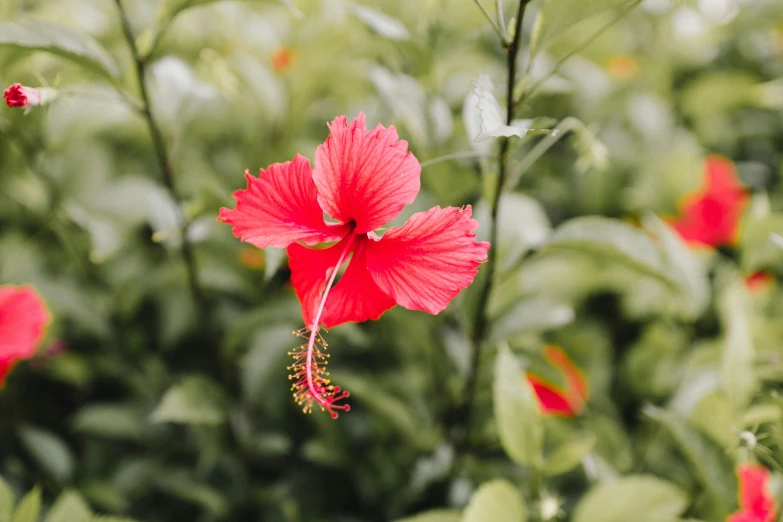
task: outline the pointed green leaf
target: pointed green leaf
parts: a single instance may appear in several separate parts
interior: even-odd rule
[[[585,433],[567,441],[559,447],[550,455],[546,457],[543,470],[546,475],[555,476],[569,471],[578,465],[586,454],[592,450],[597,441],[595,434],[591,433]]]
[[[543,247],[542,252],[564,251],[580,253],[602,261],[619,263],[644,275],[657,279],[672,288],[677,288],[676,283],[668,273],[662,254],[649,235],[625,222],[614,219],[596,216],[587,216],[573,219],[561,225]]]
[[[0,22],[0,45],[20,50],[45,51],[62,57],[86,67],[112,80],[117,79],[119,75],[117,64],[113,58],[99,43],[87,36],[58,25],[32,20],[26,20],[18,22]]]
[[[74,466],[74,459],[71,451],[62,439],[56,434],[29,426],[21,426],[18,431],[21,442],[25,448],[37,463],[55,479],[60,482],[69,480],[73,472]]]
[[[14,512],[12,522],[36,522],[41,508],[41,493],[40,488],[36,486],[21,499]]]
[[[463,514],[462,522],[526,522],[527,516],[524,500],[514,486],[505,480],[494,480],[482,485],[473,495]]]
[[[71,491],[63,493],[56,501],[51,508],[46,517],[44,522],[90,522],[92,517],[91,511],[79,494]]]
[[[223,391],[213,382],[204,376],[187,376],[178,384],[168,389],[151,415],[151,421],[156,423],[163,422],[169,422],[185,424],[202,424],[213,425],[225,422],[226,414]]]
[[[537,400],[517,359],[507,347],[500,347],[495,364],[493,390],[495,419],[498,429],[501,445],[512,460],[520,464],[539,467],[541,463],[544,431]]]

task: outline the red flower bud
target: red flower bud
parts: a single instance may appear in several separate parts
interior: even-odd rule
[[[42,94],[40,90],[34,88],[23,86],[18,83],[12,85],[5,90],[4,95],[6,102],[9,107],[26,108],[37,106],[41,104],[42,100]]]

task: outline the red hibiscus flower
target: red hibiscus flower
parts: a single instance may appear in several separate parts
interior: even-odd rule
[[[31,287],[16,287],[9,285],[0,286],[0,386],[4,381],[6,376],[17,361],[30,358],[35,354],[36,348],[43,337],[45,326],[48,321],[48,313],[43,302]]]
[[[730,246],[736,243],[739,229],[739,224],[748,196],[737,176],[733,163],[729,159],[713,154],[706,159],[704,186],[697,192],[686,198],[681,217],[671,224],[687,242],[715,247],[722,246]]]
[[[4,95],[6,102],[9,107],[26,108],[40,105],[42,100],[42,94],[38,89],[22,86],[19,82],[8,87],[4,93]]]
[[[246,172],[247,189],[235,192],[236,209],[221,209],[219,220],[232,225],[235,236],[258,247],[287,248],[292,284],[301,303],[306,328],[298,333],[309,341],[293,353],[292,373],[294,397],[307,412],[312,410],[313,401],[336,418],[335,409],[349,409],[334,402],[348,395],[329,383],[324,367],[326,362],[325,345],[319,331],[321,326],[328,328],[347,322],[373,320],[397,304],[409,309],[438,314],[463,289],[471,284],[481,263],[486,257],[489,243],[475,241],[476,220],[471,219],[471,208],[435,207],[426,212],[414,214],[401,228],[388,228],[381,238],[373,232],[398,215],[404,206],[414,200],[420,188],[420,166],[392,125],[387,129],[380,125],[370,131],[366,131],[364,114],[360,114],[351,124],[341,115],[330,124],[330,136],[317,150],[313,170],[307,159],[298,155],[290,162],[272,165],[257,178]],[[321,243],[335,243],[325,249],[303,247]],[[339,281],[335,282],[344,262],[347,266]],[[324,213],[335,221],[325,223]]]
[[[544,350],[544,356],[546,360],[560,371],[564,378],[566,385],[565,389],[541,377],[531,373],[527,373],[527,378],[536,394],[541,410],[545,415],[554,415],[566,417],[574,417],[582,411],[588,396],[588,386],[584,374],[573,362],[561,348],[554,346],[546,346]]]
[[[737,471],[740,486],[739,491],[739,500],[740,510],[728,517],[727,522],[773,522],[777,514],[777,507],[773,498],[767,490],[769,475],[769,470],[754,464],[742,464]]]

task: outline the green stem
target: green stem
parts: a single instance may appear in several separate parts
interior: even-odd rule
[[[498,219],[500,198],[508,170],[510,143],[509,138],[503,137],[501,140],[498,159],[499,163],[499,172],[496,189],[491,205],[491,215],[489,236],[490,246],[486,268],[486,281],[478,298],[477,311],[472,334],[473,351],[472,356],[471,370],[465,386],[463,407],[465,432],[463,446],[467,443],[468,435],[472,422],[474,397],[476,392],[482,346],[489,326],[488,305],[495,279],[497,264]],[[520,0],[519,6],[515,22],[515,29],[512,42],[506,46],[508,79],[506,96],[507,104],[506,124],[510,124],[513,118],[514,110],[513,92],[516,78],[516,65],[520,44],[524,14],[530,0]]]
[[[127,41],[134,62],[137,82],[139,86],[142,103],[140,109],[145,120],[152,140],[157,160],[161,170],[163,181],[176,205],[179,219],[182,229],[181,253],[185,264],[190,290],[197,307],[201,325],[208,325],[208,304],[199,282],[196,262],[192,247],[187,237],[187,225],[182,207],[182,201],[175,180],[163,135],[151,109],[151,102],[146,83],[146,66],[145,59],[140,56],[132,31],[129,20],[122,4],[122,0],[115,0],[120,16],[123,33]]]

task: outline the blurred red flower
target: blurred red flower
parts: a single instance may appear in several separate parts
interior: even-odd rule
[[[565,389],[541,377],[531,373],[527,373],[527,378],[537,396],[540,407],[544,414],[571,417],[578,415],[584,408],[589,393],[587,381],[582,371],[573,362],[562,349],[556,346],[549,345],[544,348],[544,358],[562,374],[566,385]]]
[[[291,162],[272,165],[257,178],[246,172],[247,188],[234,193],[237,204],[235,209],[222,208],[218,219],[233,226],[234,235],[258,247],[287,248],[292,284],[301,303],[306,330],[299,335],[310,338],[299,356],[294,353],[295,398],[307,408],[315,401],[335,416],[329,382],[323,369],[316,366],[325,344],[318,331],[322,325],[328,328],[347,322],[373,320],[397,304],[409,309],[438,314],[463,289],[472,283],[479,266],[486,257],[489,243],[476,241],[474,232],[479,224],[471,218],[471,208],[435,207],[426,212],[415,213],[401,228],[388,228],[381,238],[372,232],[397,216],[406,204],[413,202],[420,189],[420,164],[407,149],[407,142],[399,139],[395,128],[379,125],[371,131],[366,130],[364,113],[350,123],[341,115],[330,124],[330,137],[317,149],[314,170],[306,158],[298,154]],[[335,241],[328,248],[308,248],[300,244],[313,245]],[[336,278],[344,262],[348,266],[337,283]],[[337,222],[324,222],[324,213]]]
[[[282,74],[290,68],[294,60],[294,53],[287,47],[283,46],[276,50],[271,57],[271,65],[274,71],[278,74]]]
[[[9,107],[24,108],[32,107],[40,105],[42,100],[42,93],[37,89],[24,86],[18,83],[17,83],[10,86],[5,90],[4,95],[6,102]]]
[[[775,281],[775,277],[770,273],[765,271],[757,271],[745,277],[745,284],[747,289],[751,292],[758,292],[766,288]]]
[[[712,154],[705,161],[704,185],[700,190],[685,199],[680,218],[672,221],[672,225],[683,238],[690,243],[715,247],[735,245],[738,236],[740,220],[749,196],[738,178],[733,163],[727,158]]]
[[[737,473],[739,481],[739,502],[740,510],[728,517],[727,522],[773,522],[777,514],[777,507],[773,498],[768,491],[769,471],[763,467],[753,464],[744,464],[738,467]]]
[[[14,364],[20,360],[28,359],[34,355],[38,345],[43,338],[45,327],[48,321],[48,313],[42,300],[32,288],[24,286],[16,287],[9,285],[2,285],[0,289],[0,386],[4,381],[6,376],[11,370]]]

